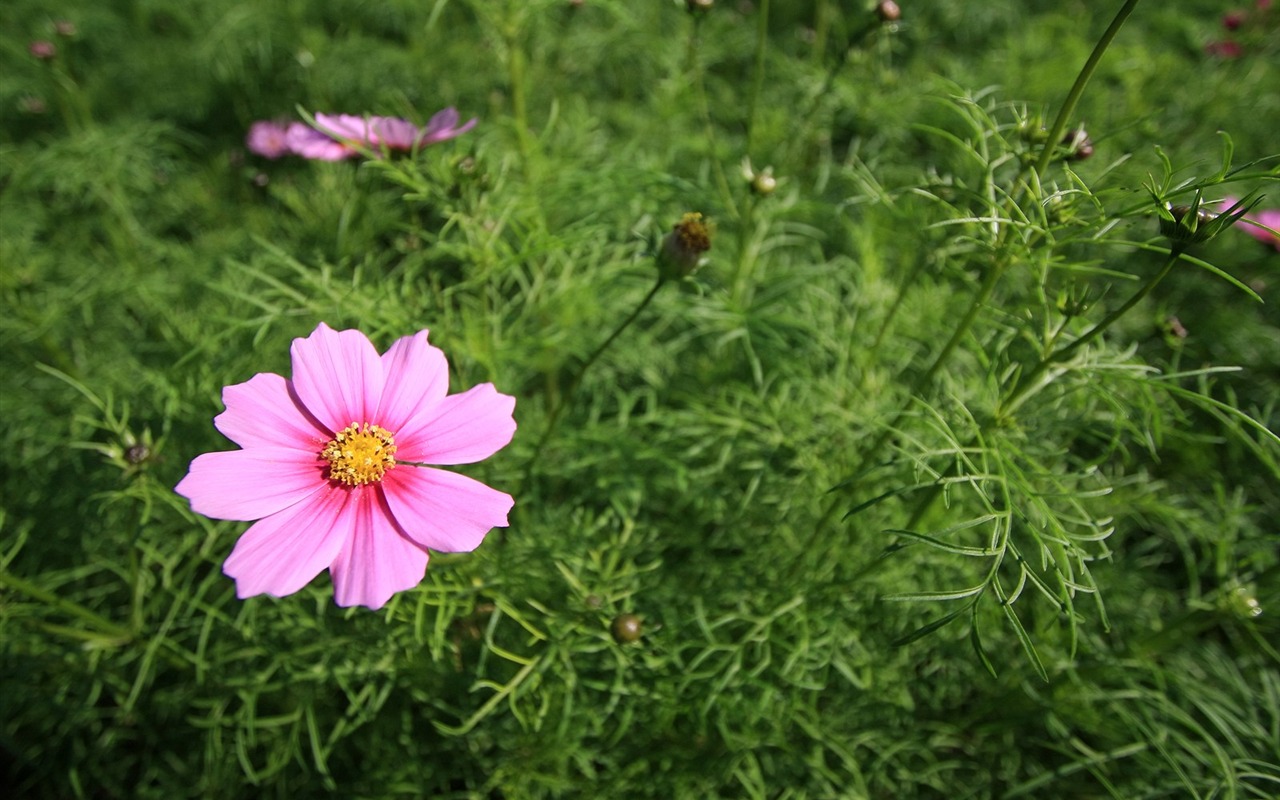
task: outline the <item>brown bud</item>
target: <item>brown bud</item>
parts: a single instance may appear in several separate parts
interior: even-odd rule
[[[1094,146],[1085,129],[1082,127],[1066,133],[1061,141],[1062,145],[1068,149],[1068,159],[1080,161],[1090,158],[1094,153]]]
[[[630,613],[620,615],[614,619],[611,625],[611,629],[614,640],[620,644],[626,644],[638,641],[643,636],[643,623],[640,617]]]
[[[660,276],[665,280],[685,278],[692,274],[701,263],[702,255],[710,249],[712,228],[709,223],[705,222],[701,213],[690,212],[683,215],[681,220],[663,240],[656,260]]]
[[[892,0],[882,0],[877,5],[875,11],[880,20],[887,23],[895,22],[899,20],[901,16],[901,10],[897,3]]]

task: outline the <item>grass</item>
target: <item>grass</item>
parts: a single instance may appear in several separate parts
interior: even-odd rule
[[[1204,51],[1224,36],[1218,3],[1136,4],[1062,126],[1089,132],[1093,157],[1074,161],[1047,134],[1115,11],[1081,3],[904,4],[902,22],[883,26],[868,8],[828,2],[720,4],[699,19],[678,3],[570,2],[70,3],[58,10],[19,0],[0,10],[0,358],[4,366],[0,538],[0,735],[7,795],[38,797],[1169,797],[1272,797],[1280,780],[1280,605],[1277,253],[1226,222],[1196,233],[1170,225],[1168,206],[1236,196],[1269,209],[1277,203],[1275,10],[1249,12],[1234,60]],[[489,380],[516,399],[517,438],[494,458],[461,470],[515,496],[511,522],[471,554],[434,554],[425,581],[378,611],[336,608],[327,576],[291,597],[239,599],[220,567],[246,525],[204,519],[171,490],[196,454],[230,447],[211,425],[224,386],[288,368],[288,344],[320,323],[361,329],[381,347],[425,327],[449,357],[454,392]],[[320,111],[426,117],[448,104],[482,121],[473,132],[410,158],[329,163],[262,159],[242,150],[250,122]],[[707,262],[692,278],[655,285],[658,243],[686,211],[702,211],[717,227]],[[777,178],[772,194],[753,193],[743,161]],[[31,40],[53,41],[56,58],[33,58]],[[621,617],[641,635],[614,634]]]

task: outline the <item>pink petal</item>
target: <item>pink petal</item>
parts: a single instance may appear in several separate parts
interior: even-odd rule
[[[472,463],[487,458],[510,442],[517,427],[512,415],[516,398],[497,392],[492,383],[476,385],[466,392],[446,397],[429,413],[415,418],[397,432],[398,460],[446,465]]]
[[[419,140],[420,146],[425,146],[456,137],[471,130],[477,123],[475,117],[460,127],[456,127],[459,119],[456,109],[449,107],[435,114],[428,122]]]
[[[316,128],[335,139],[344,139],[351,140],[357,143],[367,145],[371,143],[371,139],[369,122],[362,117],[353,115],[341,114],[333,115],[321,113],[315,115]]]
[[[419,133],[417,126],[404,119],[384,117],[376,117],[371,119],[371,124],[374,134],[373,139],[376,144],[383,145],[390,149],[407,151],[412,150]]]
[[[188,473],[175,488],[175,492],[191,500],[192,511],[212,518],[244,521],[258,519],[274,514],[297,504],[325,486],[327,465],[317,460],[317,454],[294,449],[265,445],[246,450],[227,451],[202,454],[192,461]]]
[[[369,503],[376,493],[327,486],[307,500],[257,522],[242,535],[224,564],[223,572],[236,580],[238,597],[243,598],[264,593],[279,597],[296,592],[332,563],[354,531],[360,518],[356,510],[361,502]]]
[[[448,386],[448,367],[446,357],[440,349],[428,344],[428,330],[423,330],[414,335],[397,340],[382,358],[383,371],[386,377],[380,406],[377,412],[378,424],[395,434],[415,416],[429,411],[446,397]]]
[[[507,515],[514,503],[511,496],[468,477],[441,470],[401,465],[387,473],[381,483],[387,504],[401,531],[418,544],[442,552],[467,552],[476,549],[492,527],[505,527],[508,523]]]
[[[321,322],[311,336],[294,340],[292,348],[293,378],[294,391],[304,407],[332,432],[338,432],[352,423],[374,422],[383,388],[382,363],[376,350],[364,334],[356,330],[335,331]]]
[[[250,152],[271,159],[276,159],[288,153],[289,149],[287,143],[287,127],[281,123],[270,121],[259,121],[252,123],[246,137],[246,147]]]
[[[337,161],[354,157],[358,154],[356,150],[333,139],[303,123],[291,123],[286,130],[285,141],[288,151],[305,158],[317,160]]]
[[[400,534],[383,503],[372,499],[358,504],[354,531],[346,540],[339,554],[330,566],[336,603],[341,606],[361,605],[374,609],[382,607],[394,593],[414,587],[422,581],[427,567],[429,553]],[[368,496],[377,498],[372,492]]]
[[[259,373],[246,382],[225,387],[221,396],[226,410],[213,419],[215,426],[228,438],[241,447],[248,448],[266,445],[297,448],[319,453],[332,435],[310,417],[293,394],[287,381],[281,376],[271,373]]]
[[[1263,228],[1248,224],[1249,218],[1245,218],[1244,223],[1245,231],[1259,241],[1274,246],[1280,251],[1280,238],[1274,233]],[[1252,221],[1275,231],[1280,231],[1280,210],[1262,210],[1252,216]]]

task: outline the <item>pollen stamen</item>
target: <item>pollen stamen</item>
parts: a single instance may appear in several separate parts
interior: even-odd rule
[[[397,450],[392,433],[376,425],[352,422],[329,441],[319,455],[330,464],[330,479],[351,486],[356,486],[381,481],[385,473],[396,466],[394,455]]]

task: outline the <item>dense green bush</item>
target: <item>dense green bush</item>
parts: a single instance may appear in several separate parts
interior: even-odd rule
[[[1071,86],[1123,3],[904,3],[900,22],[886,24],[865,2],[720,3],[700,17],[678,2],[507,0],[356,2],[6,3],[0,11],[0,404],[0,732],[6,797],[102,797],[1273,797],[1280,786],[1280,556],[1279,253],[1224,217],[1192,231],[1199,204],[1233,196],[1277,208],[1280,10],[1256,7],[1230,32],[1216,3],[1137,4],[1078,96]],[[461,471],[516,496],[511,521],[471,554],[434,554],[425,581],[378,610],[336,608],[326,575],[291,597],[238,599],[221,566],[245,525],[201,518],[172,490],[197,454],[231,447],[211,425],[224,386],[289,368],[289,344],[321,322],[363,330],[381,347],[425,327],[450,358],[453,391],[489,381],[516,398],[517,437],[503,452]],[[479,127],[408,157],[324,163],[246,153],[249,124],[324,111],[426,118],[451,104]],[[716,224],[708,262],[689,279],[654,283],[659,239],[689,210]]]

